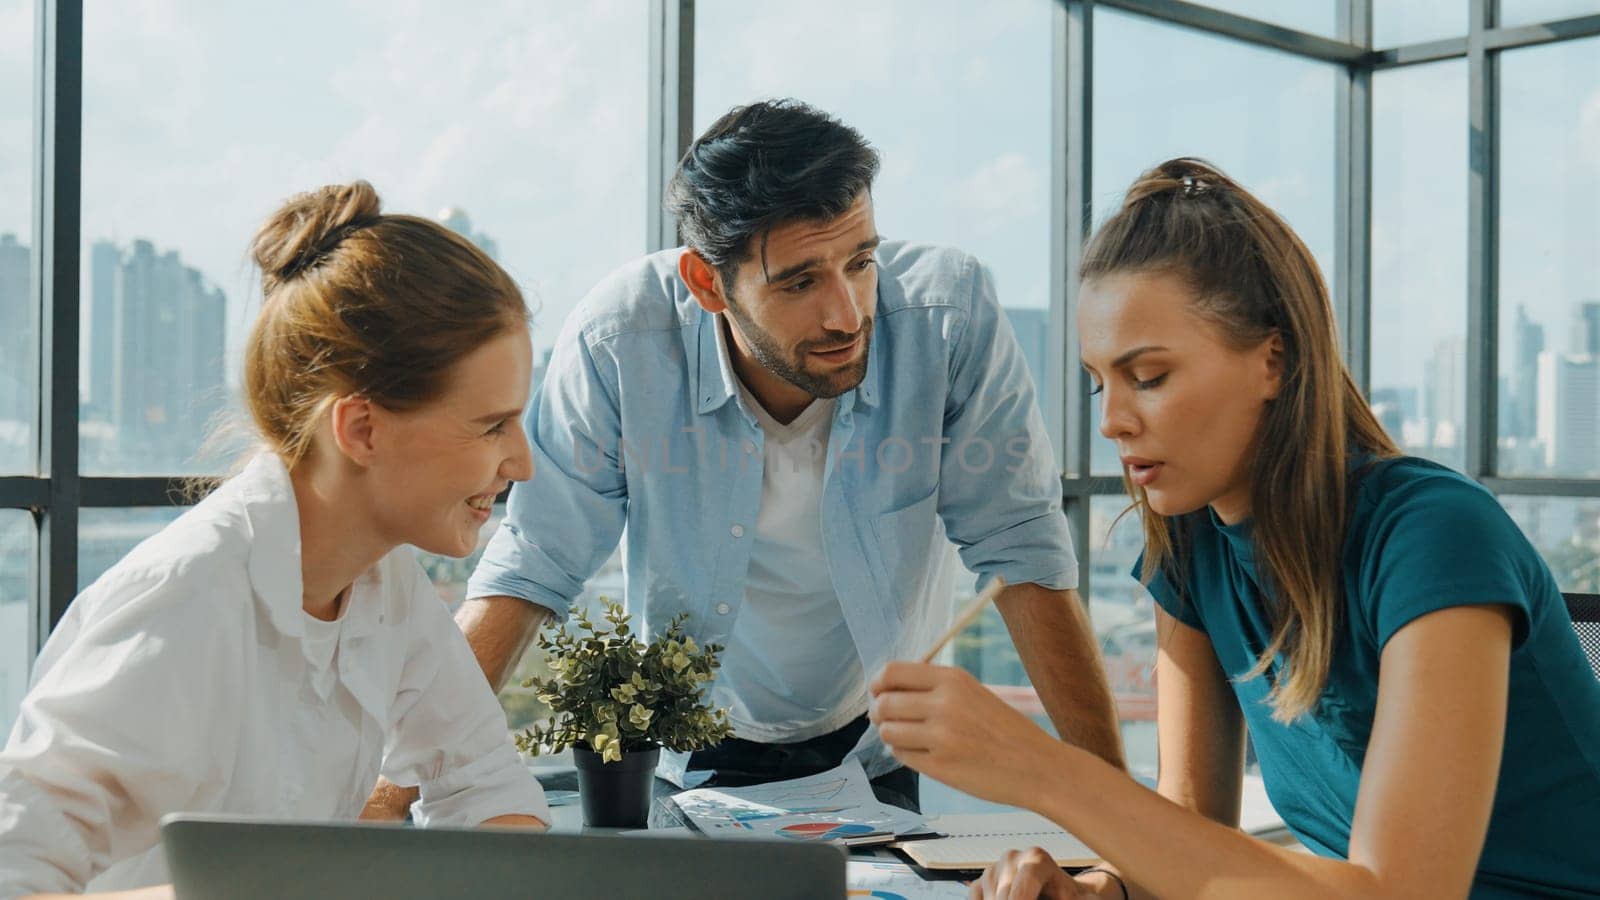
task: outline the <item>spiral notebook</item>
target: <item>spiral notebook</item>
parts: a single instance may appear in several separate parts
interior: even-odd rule
[[[902,851],[921,867],[931,870],[969,870],[982,869],[995,862],[1008,850],[1041,847],[1055,859],[1057,865],[1065,867],[1092,865],[1101,861],[1098,855],[1076,838],[1047,819],[1032,812],[1019,811],[1000,813],[943,815],[929,820],[927,826],[941,837],[899,841],[889,845]]]

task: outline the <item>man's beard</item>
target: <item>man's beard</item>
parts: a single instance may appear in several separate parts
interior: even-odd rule
[[[873,318],[864,319],[861,327],[855,334],[829,331],[821,339],[804,341],[789,354],[767,333],[729,305],[726,311],[736,322],[750,346],[751,355],[767,370],[816,398],[823,399],[836,397],[858,386],[864,378],[867,370]],[[808,371],[803,364],[811,350],[848,344],[857,337],[861,339],[860,357],[844,368],[825,374]]]

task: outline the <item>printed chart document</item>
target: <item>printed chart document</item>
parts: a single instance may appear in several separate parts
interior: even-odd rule
[[[851,858],[847,864],[847,898],[863,897],[881,900],[965,900],[969,897],[969,887],[958,881],[926,881],[909,866],[896,860]]]
[[[895,843],[894,847],[904,852],[923,868],[931,870],[955,870],[982,869],[996,861],[1008,850],[1041,847],[1054,858],[1058,866],[1087,866],[1100,862],[1098,855],[1072,835],[1042,816],[1026,811],[946,815],[930,819],[926,825],[943,837]]]
[[[700,788],[677,794],[673,799],[692,825],[708,836],[722,838],[778,838],[808,842],[835,841],[851,846],[887,842],[896,835],[922,830],[923,817],[876,800],[860,762],[853,759],[838,768],[804,778],[737,788]]]

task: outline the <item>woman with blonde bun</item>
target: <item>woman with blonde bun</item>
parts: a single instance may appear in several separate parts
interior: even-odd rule
[[[421,786],[415,817],[422,824],[542,826],[550,817],[541,789],[518,759],[501,710],[461,633],[408,547],[459,557],[469,554],[500,490],[533,474],[528,445],[519,424],[532,379],[528,316],[520,291],[501,268],[461,237],[426,219],[383,213],[372,186],[361,182],[297,195],[268,219],[253,242],[265,303],[246,345],[244,383],[248,411],[264,445],[242,469],[180,518],[141,544],[78,596],[42,651],[11,738],[0,753],[0,897],[120,890],[125,897],[171,897],[157,826],[166,813],[197,812],[311,820],[355,819],[380,773],[398,785]]]

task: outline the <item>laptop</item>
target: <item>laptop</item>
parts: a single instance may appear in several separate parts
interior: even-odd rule
[[[760,897],[772,900],[813,900],[846,897],[846,854],[841,848],[825,844],[608,834],[557,834],[501,829],[420,829],[397,824],[361,823],[312,824],[181,814],[164,818],[160,832],[178,900],[292,900],[296,898],[376,898],[402,900],[599,897],[698,900],[709,897]]]

